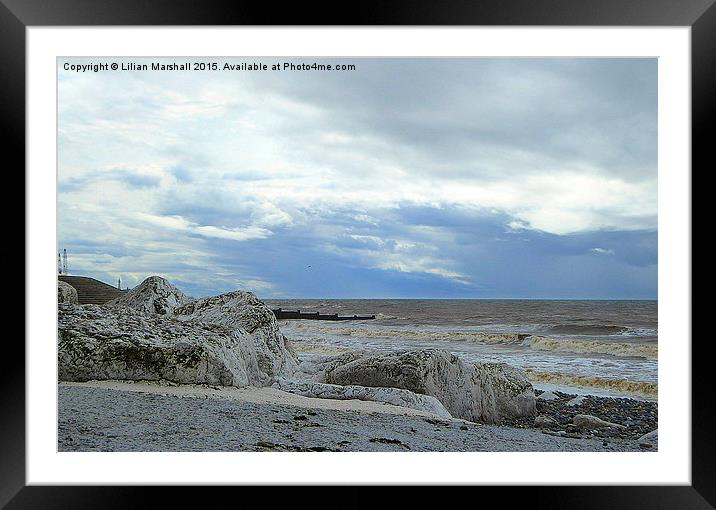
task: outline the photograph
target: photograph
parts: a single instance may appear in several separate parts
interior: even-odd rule
[[[632,452],[658,457],[659,125],[659,59],[654,57],[223,57],[72,56],[56,58],[57,127],[56,240],[57,283],[57,452]],[[51,271],[44,280],[54,293]]]

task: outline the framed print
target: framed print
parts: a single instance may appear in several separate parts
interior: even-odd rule
[[[530,485],[550,507],[630,506],[708,508],[713,506],[713,417],[709,407],[705,342],[692,334],[691,269],[691,168],[710,160],[705,124],[713,117],[714,6],[709,1],[608,3],[546,1],[497,3],[379,4],[346,19],[328,9],[289,8],[278,12],[254,4],[101,2],[2,2],[3,116],[11,154],[26,171],[26,342],[4,374],[3,501],[11,508],[129,503],[137,490],[118,485],[390,484]]]

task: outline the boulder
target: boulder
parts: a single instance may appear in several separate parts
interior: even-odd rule
[[[640,446],[647,448],[655,447],[658,446],[658,429],[650,432],[639,437],[637,441]]]
[[[626,429],[624,425],[608,422],[601,419],[595,416],[583,414],[578,414],[573,417],[573,424],[580,429],[593,430],[598,429],[613,428]]]
[[[250,332],[267,328],[273,333],[280,331],[278,323],[273,312],[251,292],[236,291],[186,302],[174,308],[173,313],[180,318],[189,318],[199,320],[203,322],[220,325],[233,329],[240,328]]]
[[[240,333],[244,338],[245,349],[251,351],[261,372],[274,375],[295,373],[298,362],[288,340],[280,330],[278,322],[272,310],[268,307],[251,292],[235,291],[220,295],[196,300],[176,308],[174,312],[177,319],[184,321],[190,320],[222,327]]]
[[[508,365],[499,363],[467,363],[447,351],[435,349],[413,351],[368,355],[344,363],[336,362],[326,366],[323,372],[324,382],[331,384],[402,388],[417,393],[436,397],[452,416],[472,421],[495,423],[522,417],[534,417],[536,411],[534,389],[522,371]]]
[[[561,398],[551,391],[545,391],[535,398],[539,399],[537,400],[549,401],[556,400]]]
[[[130,290],[121,296],[107,303],[107,306],[120,306],[127,307],[147,313],[163,315],[172,314],[177,307],[191,302],[191,298],[185,295],[182,291],[162,277],[156,276],[152,276],[147,278],[139,285]]]
[[[234,296],[213,301],[205,300],[204,305],[194,310],[184,309],[178,316],[171,313],[187,297],[168,283],[154,277],[142,283],[135,294],[118,299],[110,306],[86,305],[80,306],[60,305],[58,319],[59,379],[67,381],[84,381],[94,379],[165,380],[182,383],[234,386],[269,386],[279,376],[291,377],[296,369],[297,361],[270,310],[253,295]],[[220,318],[216,308],[226,306],[231,318]]]
[[[307,397],[346,400],[358,400],[380,402],[427,412],[442,418],[451,418],[450,414],[440,402],[434,397],[426,395],[417,394],[408,390],[396,388],[378,388],[352,385],[344,386],[306,381],[289,380],[281,378],[272,386],[278,389]]]
[[[572,399],[567,402],[566,405],[572,407],[578,406],[582,404],[585,400],[585,398],[583,395],[579,395]]]
[[[538,428],[549,429],[557,429],[561,426],[555,419],[549,416],[545,415],[540,415],[535,418],[534,427]]]
[[[78,304],[78,295],[76,289],[72,286],[62,281],[58,281],[58,304],[64,304],[62,303],[73,304]]]

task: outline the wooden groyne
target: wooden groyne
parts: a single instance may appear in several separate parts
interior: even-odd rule
[[[375,319],[375,315],[363,316],[356,315],[348,316],[341,316],[337,314],[322,314],[319,312],[301,312],[300,310],[292,311],[279,308],[272,310],[277,319],[296,319],[319,320],[336,321],[359,320],[368,320]]]

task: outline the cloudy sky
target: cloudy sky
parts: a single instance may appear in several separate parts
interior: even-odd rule
[[[354,71],[110,71],[81,73],[63,70],[63,63],[98,63],[99,58],[59,61],[58,249],[67,248],[71,272],[132,286],[151,274],[164,275],[195,297],[246,288],[262,297],[407,298],[657,298],[657,64],[655,59],[384,59],[320,60],[316,62],[356,64]],[[284,58],[262,60],[270,65]],[[258,60],[234,59],[233,64]]]

